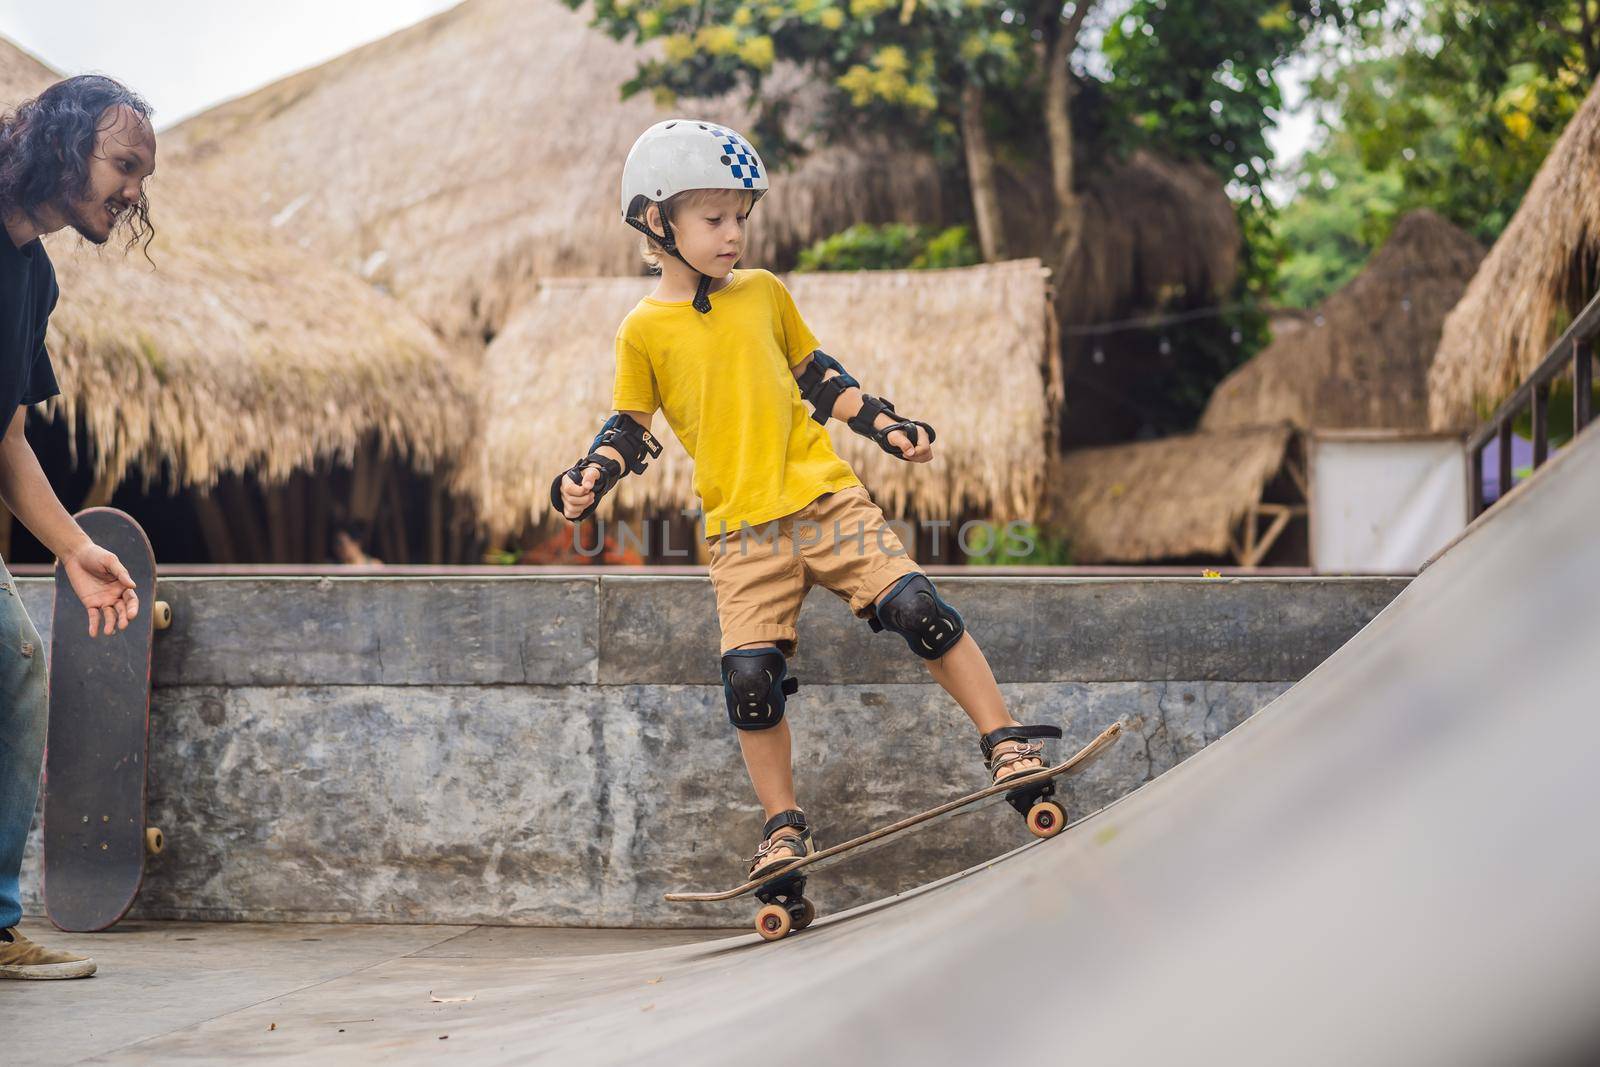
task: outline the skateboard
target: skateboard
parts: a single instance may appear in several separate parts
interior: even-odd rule
[[[1025,816],[1028,830],[1039,838],[1052,838],[1068,825],[1064,808],[1052,799],[1055,780],[1084,766],[1088,760],[1109,746],[1122,733],[1124,723],[1114,722],[1066,761],[1006,780],[818,852],[728,890],[717,892],[677,892],[664,895],[668,902],[717,902],[754,892],[764,905],[755,916],[756,931],[767,941],[778,940],[811,924],[817,914],[813,903],[803,896],[807,877],[851,855],[866,852],[911,829],[925,826],[1005,800]]]
[[[91,539],[117,556],[136,583],[140,610],[124,631],[88,637],[86,613],[58,561],[56,571],[49,669],[49,719],[45,763],[45,805],[43,821],[43,893],[48,917],[60,930],[90,933],[108,928],[127,913],[142,884],[146,853],[157,854],[165,845],[161,829],[146,826],[146,774],[153,632],[170,626],[171,608],[155,599],[155,561],[149,540],[136,521],[120,510],[96,506],[74,516]]]

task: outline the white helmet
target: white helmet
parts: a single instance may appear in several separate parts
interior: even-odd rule
[[[662,234],[653,233],[645,220],[646,205],[661,202],[680,192],[695,189],[727,189],[753,192],[752,207],[768,188],[767,170],[754,148],[735,131],[713,123],[689,119],[673,119],[655,124],[638,137],[625,162],[621,193],[621,210],[625,223],[656,239],[668,253],[695,269],[681,253],[666,217],[661,218]],[[693,305],[703,315],[711,310],[709,295],[710,278],[702,272]]]
[[[766,168],[753,147],[735,131],[714,123],[689,119],[674,119],[657,123],[640,135],[629,152],[624,168],[621,191],[621,213],[627,222],[642,218],[645,202],[661,202],[678,193],[693,189],[727,189],[752,191],[757,201],[769,187]]]

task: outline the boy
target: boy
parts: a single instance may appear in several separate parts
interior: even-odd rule
[[[768,821],[749,869],[752,879],[817,851],[813,835],[794,795],[785,700],[799,685],[785,670],[798,641],[795,625],[805,594],[818,582],[849,602],[855,615],[901,635],[978,727],[985,763],[995,783],[1042,767],[1040,738],[1062,736],[1054,726],[1023,727],[1008,715],[986,660],[959,616],[909,557],[853,470],[835,453],[823,424],[836,417],[902,461],[931,462],[932,426],[898,416],[890,402],[863,393],[842,365],[822,351],[781,281],[763,269],[734,269],[746,240],[747,215],[770,185],[756,150],[735,132],[711,122],[672,119],[649,128],[634,144],[624,168],[621,204],[624,221],[645,234],[645,260],[660,271],[659,285],[623,321],[616,339],[615,411],[580,460],[551,487],[551,505],[571,521],[582,521],[626,472],[642,473],[661,447],[648,431],[657,406],[695,462],[695,490],[703,502],[720,627],[724,694],[747,769]]]
[[[38,237],[69,227],[92,244],[103,245],[122,222],[130,222],[136,236],[150,233],[143,183],[154,168],[156,145],[148,104],[109,77],[83,76],[57,83],[0,121],[0,368],[0,502],[58,558],[87,612],[89,635],[122,631],[139,610],[134,582],[114,554],[92,543],[58,500],[25,436],[26,408],[59,393],[45,341],[47,323],[58,295],[53,267]],[[0,562],[0,979],[81,978],[95,973],[93,959],[36,945],[15,929],[21,917],[18,879],[23,850],[35,809],[47,723],[46,667],[40,640]],[[73,621],[61,616],[53,624],[63,628]]]

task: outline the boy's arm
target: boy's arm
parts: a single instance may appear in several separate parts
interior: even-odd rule
[[[602,497],[629,471],[642,474],[647,467],[646,457],[653,459],[661,453],[661,445],[650,433],[651,413],[618,409],[591,443],[589,452],[578,463],[557,475],[551,487],[550,497],[552,508],[570,521],[580,522],[591,514]]]
[[[830,411],[829,418],[840,419],[847,422],[861,414],[861,386],[845,386],[834,402],[834,410]],[[794,371],[795,381],[803,383],[821,349],[792,366],[788,370]],[[889,414],[880,414],[872,426],[876,429],[894,425],[895,419]],[[822,375],[820,381],[838,377],[838,370],[817,366]],[[851,377],[850,382],[857,381]]]
[[[616,414],[629,416],[649,433],[652,425],[652,414],[639,411],[618,410]],[[606,445],[602,445],[596,450],[598,454],[604,455],[626,466],[626,461],[622,454],[616,449]]]
[[[835,359],[819,349],[791,369],[805,399],[813,404],[813,419],[824,424],[829,417],[844,419],[854,432],[873,439],[890,455],[915,462],[926,462],[931,459],[931,445],[937,435],[927,422],[902,418],[895,412],[892,402],[864,393],[855,378]],[[918,433],[920,426],[926,433]]]

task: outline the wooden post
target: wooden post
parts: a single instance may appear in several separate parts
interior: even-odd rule
[[[445,562],[443,558],[444,544],[444,496],[442,472],[436,470],[429,480],[430,487],[427,522],[426,558],[423,562],[438,564]]]
[[[308,534],[306,526],[308,479],[304,471],[297,470],[292,473],[286,486],[286,503],[289,561],[300,563],[313,562],[308,553]]]
[[[308,480],[309,502],[309,516],[307,522],[307,533],[308,537],[307,562],[320,563],[330,558],[329,529],[329,515],[333,481],[331,468],[313,481]]]
[[[1514,474],[1512,464],[1512,434],[1511,419],[1509,415],[1498,427],[1498,474],[1500,483],[1497,500],[1511,492]]]
[[[390,523],[393,529],[396,557],[391,562],[404,564],[411,562],[406,511],[401,484],[405,473],[400,461],[397,457],[390,463],[390,475],[386,482],[386,493],[388,501]]]
[[[214,495],[216,487],[209,493],[196,492],[193,501],[193,507],[197,522],[211,562],[215,564],[231,564],[239,561],[228,530],[228,524]]]
[[[1586,342],[1574,341],[1574,437],[1586,427],[1592,417],[1592,350]]]
[[[263,537],[263,524],[260,517],[260,511],[253,500],[243,475],[228,477],[218,485],[226,498],[230,527],[235,536],[235,543],[240,546],[246,558],[237,558],[235,562],[261,563],[267,561],[268,549]]]
[[[359,446],[356,451],[354,468],[352,474],[348,518],[371,525],[381,498],[382,479],[386,473],[386,467],[379,462],[375,454],[375,447]]]
[[[1469,521],[1477,518],[1484,511],[1483,488],[1483,446],[1469,448]]]
[[[289,548],[289,530],[287,510],[286,487],[281,485],[271,488],[263,488],[262,495],[266,510],[270,557],[270,562],[279,563],[288,562],[290,557]]]
[[[462,557],[463,550],[462,537],[463,522],[454,514],[453,507],[446,526],[447,531],[444,557],[440,562],[454,565],[458,565],[467,562]]]
[[[11,537],[13,518],[9,509],[0,503],[0,561],[9,558],[11,553]]]
[[[1293,515],[1306,510],[1303,506],[1295,506],[1266,503],[1259,505],[1259,512],[1274,516],[1271,523],[1245,561],[1245,566],[1257,567],[1281,535]]]

